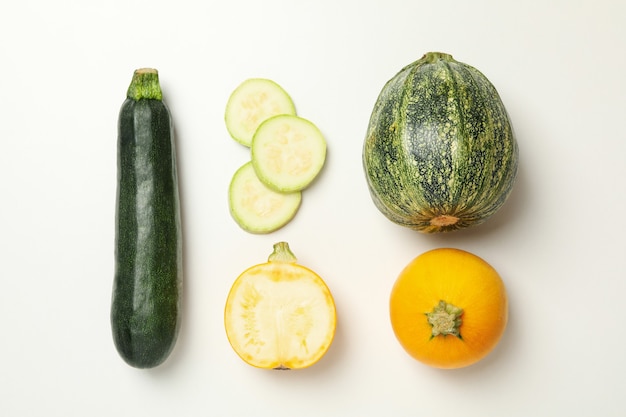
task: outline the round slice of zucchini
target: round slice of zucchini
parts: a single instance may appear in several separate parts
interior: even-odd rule
[[[300,206],[301,200],[301,192],[282,193],[270,189],[258,179],[251,162],[247,162],[236,171],[229,186],[229,203],[231,215],[241,228],[251,233],[263,234],[272,232],[284,226],[294,217]]]
[[[243,82],[232,92],[226,105],[225,118],[226,127],[232,138],[243,145],[249,147],[257,127],[265,120],[273,116],[283,114],[296,115],[295,107],[291,98],[283,88],[273,81],[261,78],[252,78]]]
[[[251,148],[252,162],[256,173],[260,180],[271,189],[281,192],[291,192],[303,190],[316,178],[325,163],[326,153],[326,140],[315,124],[301,117],[293,115],[279,115],[270,118],[259,125],[253,137]]]

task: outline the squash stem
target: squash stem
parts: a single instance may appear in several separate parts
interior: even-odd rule
[[[127,98],[137,101],[143,99],[147,99],[162,100],[162,93],[159,81],[158,72],[156,69],[148,68],[142,68],[135,71],[127,92]]]
[[[433,63],[439,60],[450,61],[454,61],[452,55],[446,53],[438,52],[427,52],[422,58],[425,62],[432,63]]]
[[[461,338],[460,331],[460,327],[462,323],[462,319],[463,309],[448,303],[442,300],[434,307],[432,311],[426,314],[428,322],[432,328],[431,338],[441,335],[443,336],[452,335]]]
[[[295,256],[291,251],[287,242],[279,242],[273,245],[274,250],[267,260],[270,262],[295,263],[297,262],[297,258]]]

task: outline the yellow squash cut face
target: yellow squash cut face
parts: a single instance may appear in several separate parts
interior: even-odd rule
[[[274,245],[274,250],[267,263],[256,265],[243,272],[237,279],[230,290],[225,309],[225,327],[228,339],[235,352],[247,363],[256,367],[268,369],[296,369],[308,367],[319,361],[329,348],[334,337],[336,322],[336,313],[334,301],[329,289],[321,277],[311,270],[297,263],[286,242],[281,242]]]

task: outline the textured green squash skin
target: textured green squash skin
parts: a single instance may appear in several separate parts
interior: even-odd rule
[[[122,105],[119,116],[118,155],[118,183],[116,213],[115,274],[111,310],[111,321],[114,343],[121,357],[130,365],[137,368],[152,368],[162,363],[169,355],[175,344],[179,330],[182,282],[182,240],[175,150],[169,110],[160,99],[138,99],[128,98]]]
[[[370,193],[377,208],[393,222],[425,233],[449,231],[476,225],[485,221],[503,205],[513,186],[518,168],[518,145],[506,110],[495,88],[483,74],[469,65],[455,61],[449,54],[429,53],[419,60],[405,67],[383,87],[372,112],[363,149],[363,164]],[[455,219],[455,223],[445,222],[445,218]]]

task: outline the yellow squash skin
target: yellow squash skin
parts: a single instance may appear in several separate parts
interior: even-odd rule
[[[469,366],[481,360],[495,348],[504,333],[508,319],[508,301],[504,284],[497,271],[481,258],[468,252],[450,248],[441,248],[424,253],[409,263],[400,274],[392,289],[390,299],[390,317],[393,330],[402,347],[415,359],[430,366],[449,369]],[[442,301],[461,310],[461,314],[456,316],[445,313],[434,313],[432,322],[443,319],[456,319],[458,336],[453,333],[433,335],[435,327],[431,323],[428,316]],[[447,322],[453,327],[452,322]]]

